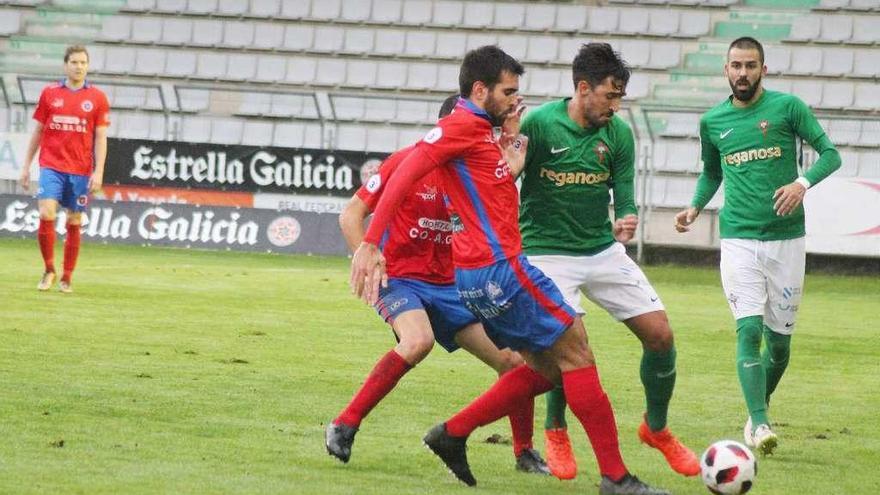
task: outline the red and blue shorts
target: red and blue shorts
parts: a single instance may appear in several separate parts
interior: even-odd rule
[[[80,212],[85,211],[88,201],[88,191],[89,177],[61,172],[45,167],[40,168],[38,199],[54,199],[63,207],[73,212]]]

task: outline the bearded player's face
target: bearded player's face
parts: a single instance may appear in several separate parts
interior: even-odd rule
[[[518,100],[519,80],[519,76],[507,71],[503,71],[500,80],[489,90],[485,104],[485,110],[492,120],[494,125],[498,126],[502,124],[506,117],[515,111]]]
[[[757,49],[744,49],[733,47],[728,54],[728,60],[725,66],[725,74],[728,79],[733,94],[736,99],[743,102],[750,102],[760,87],[763,76],[767,70],[760,59],[760,54]]]

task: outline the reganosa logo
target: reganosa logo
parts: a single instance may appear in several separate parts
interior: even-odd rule
[[[540,171],[539,177],[548,179],[553,182],[559,187],[569,184],[595,184],[607,181],[610,176],[609,172],[596,173],[576,172],[556,172],[542,167]]]
[[[729,154],[723,157],[723,161],[729,165],[739,166],[755,160],[764,160],[770,158],[782,158],[782,149],[778,146],[773,147],[753,149]]]

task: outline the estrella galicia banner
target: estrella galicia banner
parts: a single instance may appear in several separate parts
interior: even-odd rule
[[[198,143],[120,139],[109,139],[107,164],[105,170],[104,183],[129,185],[295,194],[352,196],[362,183],[360,171],[373,170],[386,154],[335,150],[242,146]]]
[[[346,244],[339,230],[337,215],[308,212],[279,212],[263,209],[199,206],[184,204],[155,204],[136,202],[115,202],[92,200],[83,215],[82,235],[88,240],[115,243],[192,248],[338,255],[347,254]],[[0,236],[35,237],[39,224],[39,214],[36,198],[18,195],[0,195]],[[56,231],[60,236],[65,233],[65,219],[62,211],[56,221]]]

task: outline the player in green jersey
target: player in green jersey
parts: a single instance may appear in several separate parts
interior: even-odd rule
[[[582,293],[628,327],[641,341],[643,349],[640,372],[646,395],[647,411],[638,431],[640,440],[662,452],[674,470],[688,476],[698,475],[700,469],[697,457],[670,432],[667,426],[667,413],[676,378],[674,338],[663,305],[642,271],[627,255],[623,244],[633,238],[638,221],[634,197],[634,141],[630,126],[617,115],[630,73],[626,65],[607,43],[591,43],[582,46],[573,63],[574,96],[545,104],[526,114],[521,130],[529,139],[521,192],[520,223],[524,249],[530,262],[554,281],[569,304],[581,315],[585,313],[580,303]],[[567,480],[576,476],[576,466],[566,430],[564,393],[559,388],[547,394],[548,414],[545,425],[547,463],[554,475]],[[614,198],[615,221],[609,218],[610,191]]]
[[[771,429],[767,411],[769,401],[789,362],[790,342],[802,293],[805,262],[805,223],[802,202],[807,189],[821,181],[840,166],[840,156],[807,105],[793,95],[766,90],[762,86],[762,77],[767,73],[762,45],[754,38],[744,37],[731,42],[724,69],[733,95],[703,115],[700,122],[703,167],[690,208],[677,213],[674,228],[685,233],[724,181],[725,204],[720,213],[721,260],[722,284],[737,325],[737,371],[749,413],[744,432],[745,443],[765,454],[773,453],[779,440]],[[798,137],[808,142],[820,157],[802,177],[798,176],[796,141]],[[761,353],[762,334],[765,347]]]

